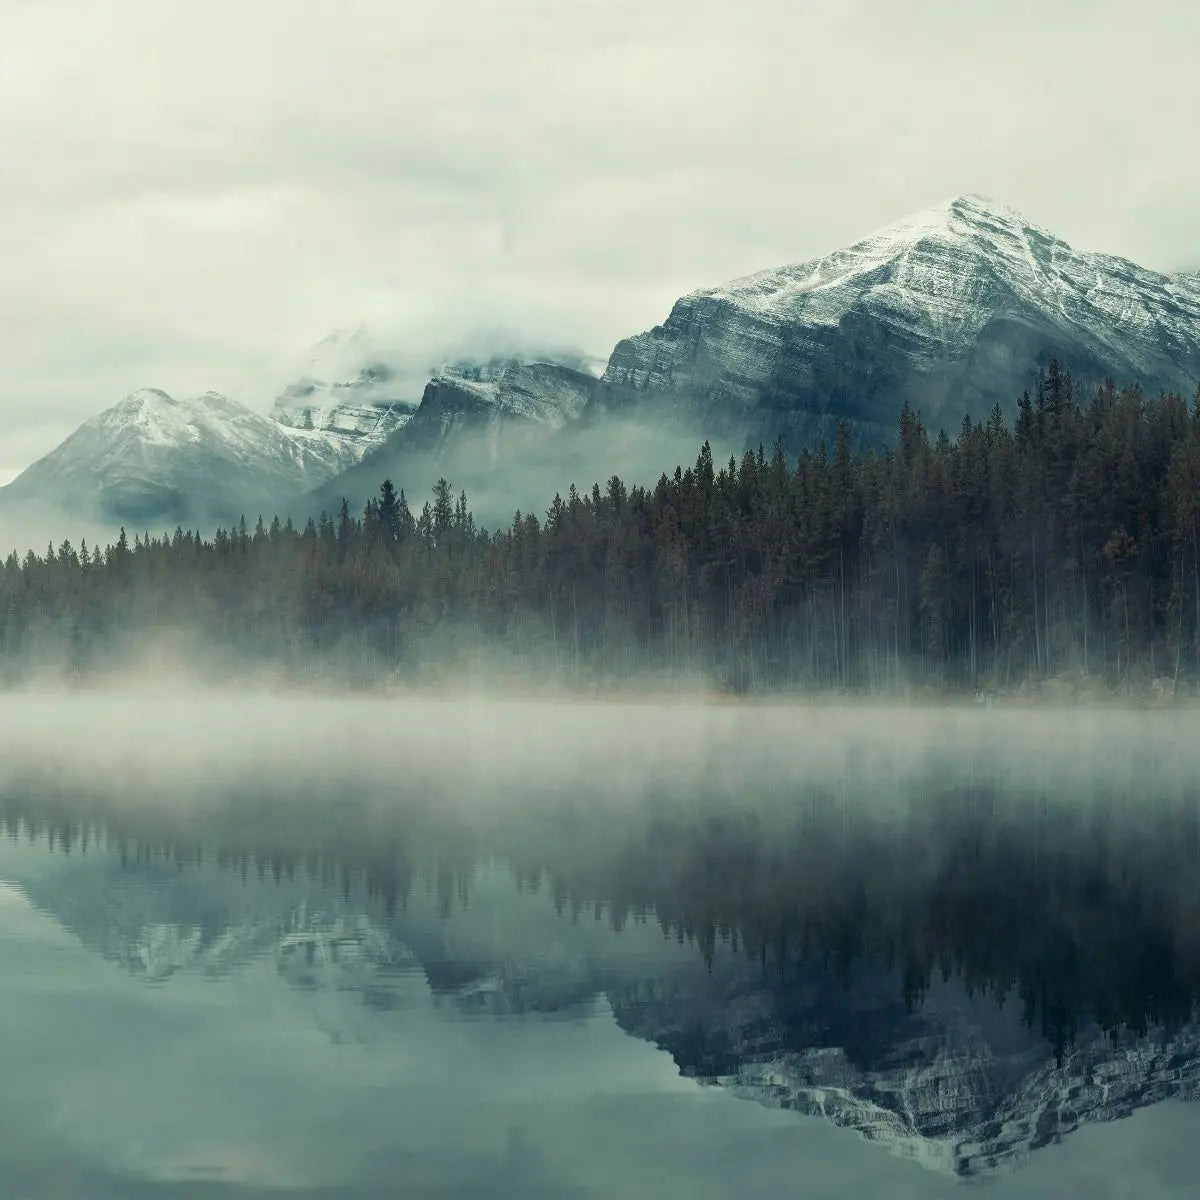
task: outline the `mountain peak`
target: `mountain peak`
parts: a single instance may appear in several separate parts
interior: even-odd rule
[[[903,401],[916,404],[932,427],[955,428],[965,415],[982,420],[996,403],[1008,410],[1051,358],[1058,358],[1082,381],[1113,377],[1141,382],[1145,388],[1192,391],[1200,374],[1200,293],[1193,275],[1166,276],[1116,256],[1079,251],[1010,207],[980,193],[965,192],[925,208],[830,253],[694,291],[678,300],[664,324],[617,344],[603,378],[629,401],[638,393],[688,407],[712,434],[726,428],[752,443],[781,436],[793,447],[832,437],[839,417],[852,421],[859,435],[880,441],[889,436]]]
[[[1027,224],[1028,220],[1015,209],[990,196],[975,192],[965,192],[944,201],[945,207],[958,213],[984,213],[1015,220]]]
[[[172,405],[176,403],[173,397],[161,389],[150,387],[136,389],[130,393],[114,407],[119,410],[127,412],[138,411],[148,406],[164,404]]]
[[[911,214],[868,235],[835,255],[847,255],[859,252],[871,257],[879,251],[898,252],[930,238],[951,243],[975,241],[985,245],[999,237],[1020,237],[1030,232],[1059,244],[1061,240],[1032,222],[1016,209],[979,193],[962,193]]]
[[[991,217],[1024,224],[1029,224],[1026,218],[1016,210],[992,197],[980,193],[966,192],[948,197],[915,212],[884,228],[903,227],[910,225],[944,225],[957,219],[977,219],[981,217]]]
[[[936,247],[943,257],[961,263],[972,257],[1017,258],[1038,268],[1030,241],[1069,250],[1066,244],[1010,207],[978,193],[962,193],[911,214],[819,259],[807,260],[736,279],[715,289],[699,289],[692,297],[709,296],[760,311],[802,303],[809,307],[822,304],[818,295],[858,280],[864,287],[880,281],[880,272],[891,272],[921,247]]]
[[[990,228],[1033,231],[1056,242],[1062,242],[1058,237],[1029,219],[1024,213],[994,198],[978,193],[963,193],[942,203],[951,224],[957,222],[978,231]]]
[[[233,519],[244,511],[268,511],[329,478],[359,458],[356,448],[325,438],[304,435],[215,391],[181,400],[158,388],[141,388],[87,421],[52,451],[27,469],[6,488],[13,497],[39,497],[104,520],[184,521]]]

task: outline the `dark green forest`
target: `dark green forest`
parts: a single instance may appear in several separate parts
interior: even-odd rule
[[[1085,678],[1118,691],[1165,680],[1182,688],[1200,684],[1200,402],[1107,383],[1086,392],[1053,362],[1007,422],[998,406],[984,424],[965,421],[954,436],[930,434],[915,409],[905,406],[890,447],[857,448],[844,425],[833,442],[792,457],[760,447],[718,466],[706,442],[694,463],[641,488],[617,478],[553,498],[544,514],[516,513],[507,529],[478,529],[465,497],[443,479],[416,514],[389,480],[360,515],[343,509],[300,527],[277,519],[215,532],[125,535],[104,550],[69,544],[9,557],[0,571],[0,673],[10,684],[52,668],[76,677],[145,664],[167,648],[220,674],[265,669],[282,679],[401,684],[482,673],[592,687],[643,677],[689,676],[716,690],[807,690],[1008,689],[1055,677]]]

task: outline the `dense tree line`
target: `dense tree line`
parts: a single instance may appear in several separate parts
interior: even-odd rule
[[[299,527],[278,521],[200,534],[122,537],[102,551],[69,545],[9,558],[0,571],[0,664],[10,680],[50,662],[74,673],[117,666],[171,636],[227,671],[265,663],[293,677],[318,673],[373,680],[505,665],[571,682],[613,680],[645,672],[692,672],[724,688],[902,689],[912,684],[977,689],[1070,673],[1122,687],[1154,678],[1200,683],[1200,402],[1105,384],[1085,396],[1065,370],[1052,363],[1009,424],[997,408],[984,424],[965,420],[955,436],[930,437],[915,409],[904,407],[893,446],[856,449],[848,429],[795,459],[760,448],[718,467],[706,443],[694,464],[645,488],[614,477],[588,491],[556,495],[543,516],[516,513],[509,527],[486,532],[444,479],[417,514],[389,481],[359,517],[347,509]]]

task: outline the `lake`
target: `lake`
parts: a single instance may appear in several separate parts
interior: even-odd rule
[[[14,1200],[297,1197],[949,1197],[975,1185],[994,1197],[1191,1197],[1200,1157],[1200,1043],[1200,725],[1195,714],[701,703],[576,703],[45,693],[0,700],[0,1119],[0,1193]]]

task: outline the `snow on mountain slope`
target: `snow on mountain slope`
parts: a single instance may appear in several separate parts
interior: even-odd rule
[[[361,459],[411,420],[431,379],[495,385],[477,397],[487,397],[492,413],[524,417],[556,426],[561,423],[561,414],[579,406],[572,397],[579,381],[565,388],[562,379],[554,379],[554,368],[562,368],[598,379],[607,363],[571,350],[547,355],[506,353],[483,358],[454,358],[421,374],[419,383],[414,383],[414,360],[392,346],[389,340],[361,326],[352,332],[335,331],[314,347],[302,377],[288,387],[276,401],[270,416],[290,428],[323,435],[334,445],[352,447]]]
[[[398,368],[407,364],[388,342],[361,326],[352,331],[336,330],[312,348],[296,379],[277,397],[269,415],[281,425],[305,435],[312,443],[323,443],[344,471],[411,419],[427,374],[414,382],[410,365],[407,374]]]
[[[287,511],[293,499],[311,492],[295,515],[336,509],[344,495],[358,506],[388,474],[417,496],[443,471],[494,491],[497,507],[545,503],[545,495],[499,495],[497,470],[530,475],[525,463],[565,462],[585,425],[597,437],[603,411],[626,409],[642,426],[732,445],[769,443],[781,435],[793,449],[830,436],[841,418],[872,442],[891,437],[902,402],[913,402],[932,428],[956,428],[964,415],[983,420],[997,402],[1008,411],[1052,356],[1089,382],[1105,376],[1191,395],[1200,379],[1200,273],[1159,274],[1112,255],[1080,252],[1005,206],[966,194],[929,209],[821,258],[748,276],[680,298],[664,324],[618,343],[600,380],[586,355],[505,356],[447,364],[429,382],[414,360],[364,328],[332,334],[318,345],[267,416],[215,394],[181,401],[154,390],[141,391],[89,422],[0,493],[0,497],[65,508],[76,518],[151,524],[223,521]],[[615,442],[596,457],[600,475],[634,470],[630,454]],[[572,472],[585,484],[596,475],[590,460]],[[550,492],[570,481],[543,470]],[[654,473],[678,460],[658,450]]]
[[[595,377],[557,363],[508,360],[461,362],[446,367],[426,385],[421,402],[411,419],[389,437],[385,444],[367,454],[355,474],[369,471],[372,491],[379,484],[379,469],[392,459],[403,459],[406,455],[438,453],[455,448],[456,438],[474,434],[487,442],[492,463],[500,460],[500,440],[507,430],[523,431],[537,429],[560,430],[583,413],[598,383]]]
[[[617,344],[603,379],[627,400],[655,397],[692,410],[712,424],[741,428],[749,437],[782,434],[794,441],[827,434],[842,416],[872,435],[890,434],[901,402],[912,400],[932,424],[956,425],[964,413],[982,419],[997,401],[1008,410],[1050,357],[1057,356],[1078,374],[1190,391],[1200,379],[1200,284],[1194,276],[1165,276],[1115,256],[1080,252],[1004,205],[967,194],[928,209],[819,259],[754,274],[681,297],[664,324]]]
[[[271,418],[289,428],[308,435],[311,440],[324,442],[334,454],[347,459],[346,466],[358,460],[412,418],[418,405],[403,395],[390,368],[381,363],[374,363],[360,369],[354,378],[346,382],[329,382],[306,376],[288,386],[275,402],[270,414]]]
[[[512,359],[498,359],[481,362],[462,361],[445,366],[426,386],[420,404],[411,418],[365,455],[360,462],[312,493],[310,509],[334,512],[345,496],[356,506],[375,493],[385,476],[407,489],[410,496],[422,495],[443,472],[475,493],[482,476],[491,476],[511,463],[518,472],[530,468],[529,454],[545,454],[548,436],[565,432],[583,414],[600,384],[595,376],[555,362],[529,362]]]
[[[209,519],[228,519],[274,512],[280,503],[329,478],[357,458],[357,454],[322,437],[290,429],[223,396],[211,392],[193,399],[176,399],[157,389],[142,389],[86,422],[60,445],[17,477],[3,492],[14,499],[35,499],[69,511],[116,520],[153,523]]]
[[[513,358],[482,363],[466,362],[448,365],[430,382],[422,402],[437,399],[436,407],[443,413],[452,408],[455,397],[466,409],[479,407],[490,423],[516,418],[529,420],[558,430],[582,413],[590,396],[592,377],[579,369],[554,362],[524,362]]]

